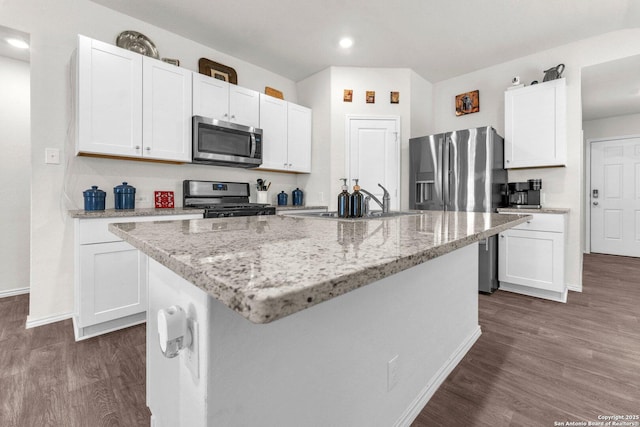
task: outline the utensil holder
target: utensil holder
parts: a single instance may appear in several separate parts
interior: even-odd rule
[[[267,204],[269,203],[268,198],[268,191],[262,191],[258,190],[257,193],[257,203],[263,204]]]

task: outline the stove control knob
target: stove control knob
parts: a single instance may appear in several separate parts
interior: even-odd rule
[[[235,213],[231,212],[227,215],[230,217],[234,216],[234,214]]]
[[[224,213],[220,213],[219,212],[218,217],[224,217],[225,216]]]

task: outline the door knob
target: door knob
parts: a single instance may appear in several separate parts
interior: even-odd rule
[[[595,206],[597,206],[599,204],[598,201],[594,201],[593,204]]]

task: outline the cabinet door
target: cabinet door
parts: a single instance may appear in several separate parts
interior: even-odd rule
[[[142,55],[105,43],[82,36],[78,36],[77,67],[77,119],[78,133],[76,143],[76,152],[129,156],[140,156],[142,141]]]
[[[260,168],[267,169],[284,170],[288,170],[287,151],[287,102],[264,94],[260,94],[260,127],[263,131],[263,162]]]
[[[229,83],[201,74],[193,73],[193,115],[197,115],[218,120],[229,121]]]
[[[529,287],[560,292],[564,290],[564,252],[563,233],[556,233],[512,229],[499,234],[499,280]]]
[[[255,91],[234,85],[229,85],[229,121],[235,123],[258,128],[260,123],[259,110],[259,93]]]
[[[537,167],[542,166],[557,166],[566,164],[566,88],[565,79],[556,80],[505,92],[505,168]]]
[[[124,241],[107,243],[87,245],[81,245],[79,249],[80,260],[79,315],[80,328],[143,312],[147,310],[147,256]]]
[[[191,138],[192,84],[190,71],[149,57],[144,57],[143,70],[143,157],[147,158],[187,162],[191,161]]]
[[[311,109],[296,104],[288,103],[288,162],[289,170],[296,172],[302,172],[307,173],[311,172],[311,152],[312,130],[312,114]]]

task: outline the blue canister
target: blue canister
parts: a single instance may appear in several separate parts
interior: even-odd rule
[[[277,195],[277,202],[279,206],[286,206],[287,204],[288,194],[287,194],[283,191]]]
[[[302,206],[303,204],[303,192],[298,188],[296,188],[296,189],[292,191],[292,202],[294,206]]]
[[[128,185],[127,182],[123,182],[122,185],[114,186],[115,209],[135,209],[135,195],[136,191],[135,187]]]
[[[105,210],[105,206],[106,192],[98,189],[98,186],[92,186],[91,188],[83,192],[84,200],[84,211],[96,211]]]

